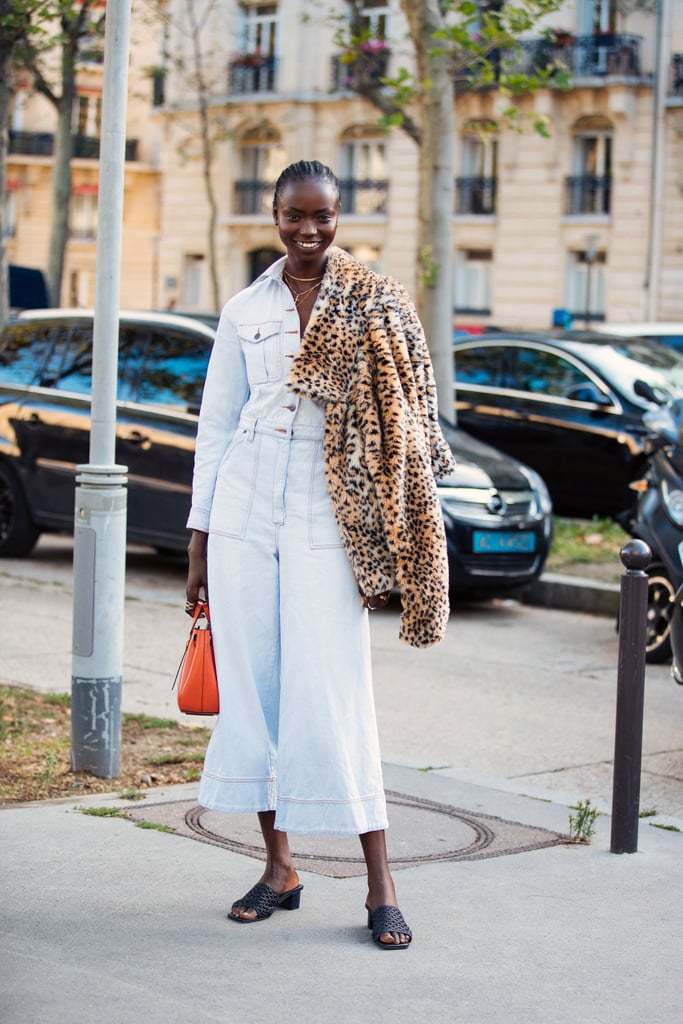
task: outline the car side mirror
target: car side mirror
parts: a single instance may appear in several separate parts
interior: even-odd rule
[[[633,387],[635,394],[646,399],[648,401],[658,405],[662,405],[665,404],[661,396],[658,396],[654,388],[647,382],[639,378],[634,383]]]

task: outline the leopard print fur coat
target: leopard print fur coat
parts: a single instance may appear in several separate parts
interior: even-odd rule
[[[448,569],[443,521],[435,481],[453,470],[453,457],[438,424],[436,389],[424,333],[413,304],[404,288],[395,280],[378,275],[339,248],[331,247],[319,296],[286,382],[291,391],[325,403],[324,459],[327,482],[341,536],[362,594],[370,596],[399,587],[402,604],[399,638],[413,646],[426,647],[443,639],[448,619]]]

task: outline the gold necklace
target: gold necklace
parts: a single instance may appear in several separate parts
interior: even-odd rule
[[[302,278],[296,277],[292,274],[287,269],[283,269],[283,274],[289,277],[293,280],[304,282],[321,280],[325,273],[312,278]]]
[[[304,299],[318,289],[322,280],[322,275],[318,278],[302,279],[292,278],[295,280],[312,280],[316,282],[310,287],[300,292],[296,292],[289,284],[288,286],[293,296],[297,310]],[[292,276],[287,272],[283,270],[283,276],[285,279]]]

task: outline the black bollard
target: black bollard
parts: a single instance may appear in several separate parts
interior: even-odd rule
[[[653,554],[645,542],[634,539],[627,542],[620,551],[621,560],[626,569],[621,578],[619,625],[619,643],[613,783],[611,853],[632,853],[637,852],[642,747],[648,588],[647,568]]]

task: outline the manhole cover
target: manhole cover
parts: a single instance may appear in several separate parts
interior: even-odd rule
[[[393,870],[439,861],[469,860],[519,853],[563,843],[567,837],[539,828],[467,811],[447,805],[387,790],[391,826],[387,833],[390,860]],[[265,851],[255,814],[227,814],[211,811],[188,801],[144,806],[137,805],[127,808],[129,818],[171,826],[176,833],[265,861]],[[289,834],[293,860],[311,871],[330,876],[345,877],[365,874],[365,866],[356,836],[312,835],[300,836]]]

